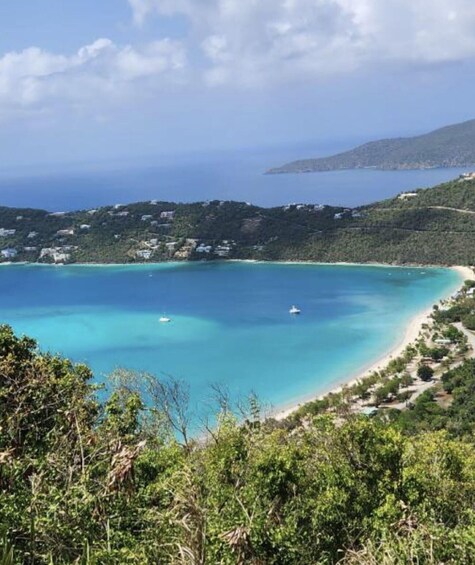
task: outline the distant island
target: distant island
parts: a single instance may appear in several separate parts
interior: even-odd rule
[[[371,168],[383,170],[399,170],[462,167],[469,167],[475,164],[475,119],[465,122],[444,127],[423,135],[413,137],[386,139],[370,142],[348,151],[327,157],[320,158],[299,160],[268,170],[267,174],[301,173],[355,169],[366,169]]]
[[[402,194],[392,199],[356,208],[337,207],[320,204],[292,204],[271,208],[263,208],[246,203],[217,201],[182,204],[153,201],[71,212],[50,212],[43,210],[0,207],[0,262],[21,262],[63,264],[70,263],[145,263],[149,262],[238,259],[273,261],[376,262],[395,264],[469,265],[475,263],[475,174],[466,174],[458,179],[435,187]]]

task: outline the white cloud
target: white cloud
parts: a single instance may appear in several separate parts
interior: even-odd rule
[[[225,82],[254,84],[277,80],[340,73],[372,65],[391,64],[429,65],[462,60],[475,56],[475,3],[470,0],[396,0],[128,0],[134,12],[135,23],[140,24],[154,13],[163,16],[181,15],[189,19],[192,27],[189,40],[193,47],[199,46],[206,58],[205,78],[212,83]]]
[[[148,91],[154,92],[161,86],[181,79],[186,67],[186,53],[182,44],[168,39],[152,42],[141,48],[129,46],[119,47],[110,40],[102,38],[91,44],[81,47],[76,53],[69,55],[51,53],[36,47],[31,47],[22,51],[7,53],[0,57],[0,104],[2,117],[23,111],[47,111],[49,107],[57,108],[58,104],[87,109],[95,106],[106,105],[115,99],[122,100],[129,95],[142,91],[142,83],[146,81]]]

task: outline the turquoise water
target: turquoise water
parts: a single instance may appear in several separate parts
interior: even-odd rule
[[[323,391],[354,374],[398,343],[412,317],[455,290],[461,283],[461,275],[450,269],[231,263],[178,264],[102,267],[85,266],[55,267],[23,265],[0,268],[0,301],[1,321],[12,325],[16,331],[38,338],[41,348],[66,355],[77,361],[86,362],[95,370],[95,379],[103,381],[114,368],[123,367],[160,374],[172,375],[189,383],[192,401],[203,407],[210,394],[209,384],[217,382],[228,385],[233,398],[254,391],[266,402],[281,405],[309,394]],[[293,317],[287,312],[293,303],[302,309],[302,315]],[[161,314],[172,318],[171,324],[159,324]]]

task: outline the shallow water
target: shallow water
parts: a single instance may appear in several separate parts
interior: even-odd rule
[[[1,321],[11,324],[17,331],[38,338],[41,347],[90,364],[100,382],[113,368],[124,367],[160,374],[172,375],[189,383],[192,400],[203,408],[210,393],[209,384],[217,382],[228,385],[233,398],[253,391],[270,404],[280,405],[314,392],[322,391],[352,375],[396,345],[413,316],[452,292],[460,285],[461,276],[453,270],[437,268],[405,268],[327,265],[242,263],[178,264],[100,267],[96,266],[7,266],[0,268],[0,301]],[[301,316],[290,316],[288,310],[293,303],[302,309]],[[158,323],[163,314],[173,319],[169,324]]]

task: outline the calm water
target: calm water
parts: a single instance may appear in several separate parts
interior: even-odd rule
[[[404,190],[432,186],[456,177],[469,169],[441,169],[422,171],[383,171],[367,170],[328,172],[294,175],[263,175],[264,171],[271,167],[312,152],[305,153],[293,151],[264,154],[244,152],[233,154],[215,155],[192,160],[172,160],[151,166],[94,169],[88,172],[39,173],[19,174],[14,175],[3,172],[0,177],[0,205],[43,208],[53,211],[82,209],[111,204],[156,199],[177,202],[186,202],[213,199],[246,201],[265,206],[275,206],[295,202],[318,203],[334,205],[355,206],[390,197]]]
[[[233,395],[244,395],[252,391],[276,406],[313,392],[325,390],[378,358],[398,342],[410,318],[452,291],[460,284],[460,276],[452,270],[434,269],[226,263],[200,263],[147,266],[107,267],[76,266],[56,268],[41,266],[8,266],[0,268],[0,304],[2,321],[12,324],[17,331],[37,338],[43,348],[89,363],[100,380],[117,366],[178,377],[189,383],[193,401],[204,401],[208,396],[210,382],[227,383]],[[287,311],[294,302],[303,310],[301,316],[291,317]],[[158,320],[163,313],[172,318],[172,324],[160,324]]]

